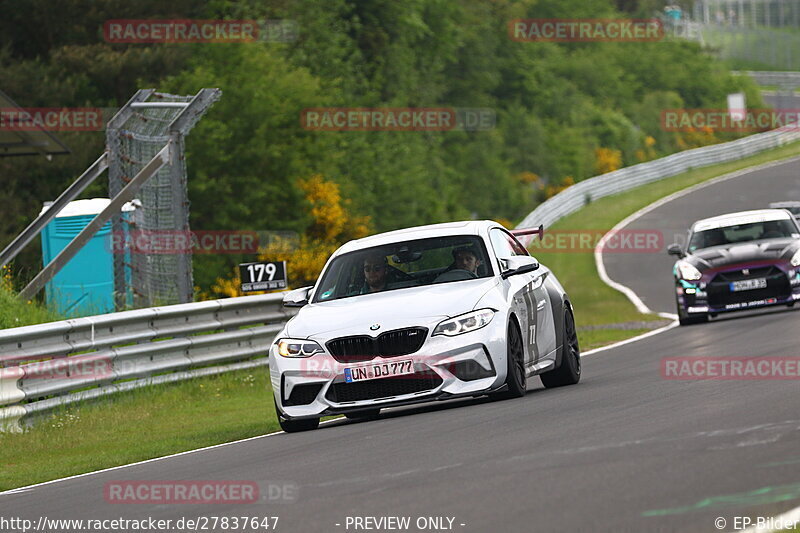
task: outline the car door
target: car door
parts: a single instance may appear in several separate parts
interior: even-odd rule
[[[532,369],[555,350],[555,330],[552,316],[551,305],[545,284],[546,278],[550,271],[542,267],[533,272],[512,276],[503,281],[511,294],[515,313],[519,319],[526,352],[525,356],[526,368]],[[505,269],[503,259],[520,255],[530,255],[512,235],[496,227],[490,231],[490,239],[501,271]]]

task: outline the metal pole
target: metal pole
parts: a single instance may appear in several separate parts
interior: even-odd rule
[[[24,301],[31,300],[78,252],[92,237],[99,230],[116,214],[120,212],[124,204],[132,200],[141,186],[163,166],[169,162],[173,143],[169,142],[162,149],[152,160],[148,162],[136,176],[110,201],[109,205],[88,224],[17,296]]]
[[[135,102],[130,104],[131,108],[184,108],[190,105],[186,102]]]
[[[199,118],[221,95],[221,91],[218,89],[202,88],[185,107],[178,116],[173,119],[168,128],[174,146],[170,168],[172,203],[172,213],[174,229],[186,232],[190,231],[189,215],[190,205],[188,194],[187,175],[185,165],[185,136]],[[185,303],[193,301],[194,291],[191,249],[186,253],[177,254],[177,280],[178,302]]]
[[[4,266],[14,259],[23,248],[29,244],[56,215],[71,201],[75,198],[104,171],[108,168],[108,155],[106,151],[71,185],[52,203],[46,211],[42,213],[11,242],[0,254],[0,267]]]

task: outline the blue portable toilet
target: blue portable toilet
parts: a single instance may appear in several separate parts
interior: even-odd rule
[[[86,316],[111,312],[115,312],[114,293],[114,253],[125,253],[112,247],[112,237],[111,222],[107,222],[86,244],[46,285],[46,301],[48,307],[63,315],[70,317]],[[109,205],[110,200],[105,197],[70,202],[42,231],[42,252],[44,266],[53,260],[89,223],[98,214]],[[134,207],[130,202],[123,209],[123,216],[128,218]],[[46,211],[51,203],[47,202],[42,210]]]

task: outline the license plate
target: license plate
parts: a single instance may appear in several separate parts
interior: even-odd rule
[[[734,292],[758,289],[762,289],[767,287],[767,282],[766,278],[758,278],[756,279],[751,279],[736,281],[730,283],[730,290]]]
[[[349,383],[353,382],[384,378],[414,373],[413,359],[395,361],[378,363],[344,368],[344,373],[345,381]]]

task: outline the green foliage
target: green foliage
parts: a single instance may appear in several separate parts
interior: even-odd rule
[[[3,286],[0,290],[0,329],[5,329],[59,320],[61,317],[51,312],[39,305],[33,302],[20,302],[13,293]]]
[[[577,182],[595,173],[597,148],[619,151],[624,165],[673,152],[693,143],[660,129],[661,109],[673,107],[725,108],[728,92],[745,91],[752,106],[764,105],[748,79],[732,77],[696,44],[672,40],[650,43],[528,43],[511,41],[506,28],[514,18],[650,16],[655,4],[651,1],[573,0],[482,1],[424,0],[311,0],[289,3],[277,0],[221,0],[123,3],[118,0],[61,0],[45,9],[42,0],[0,1],[0,11],[11,14],[0,22],[7,43],[0,47],[0,86],[24,106],[120,106],[139,87],[150,86],[176,93],[193,93],[202,87],[220,87],[224,94],[186,140],[193,229],[304,231],[310,220],[297,182],[317,173],[338,184],[354,216],[369,216],[376,231],[468,217],[520,220],[542,196],[515,176],[525,172],[541,176],[541,185],[561,185],[569,175]],[[191,18],[290,19],[297,23],[299,38],[291,43],[125,45],[102,42],[102,23],[111,18]],[[420,107],[493,108],[498,125],[489,131],[401,132],[330,132],[305,130],[300,121],[302,110],[311,107]],[[42,201],[50,200],[99,155],[103,145],[102,133],[61,134],[74,154],[49,162],[39,159],[0,160],[0,172],[10,183],[0,195],[0,209],[8,215],[0,240],[7,241],[37,213]],[[203,289],[242,257],[196,256],[195,279]],[[48,11],[39,33],[28,39],[26,15]],[[39,258],[30,250],[18,262],[31,268]],[[732,136],[711,133],[701,142],[719,142]],[[89,193],[103,194],[101,183]]]

